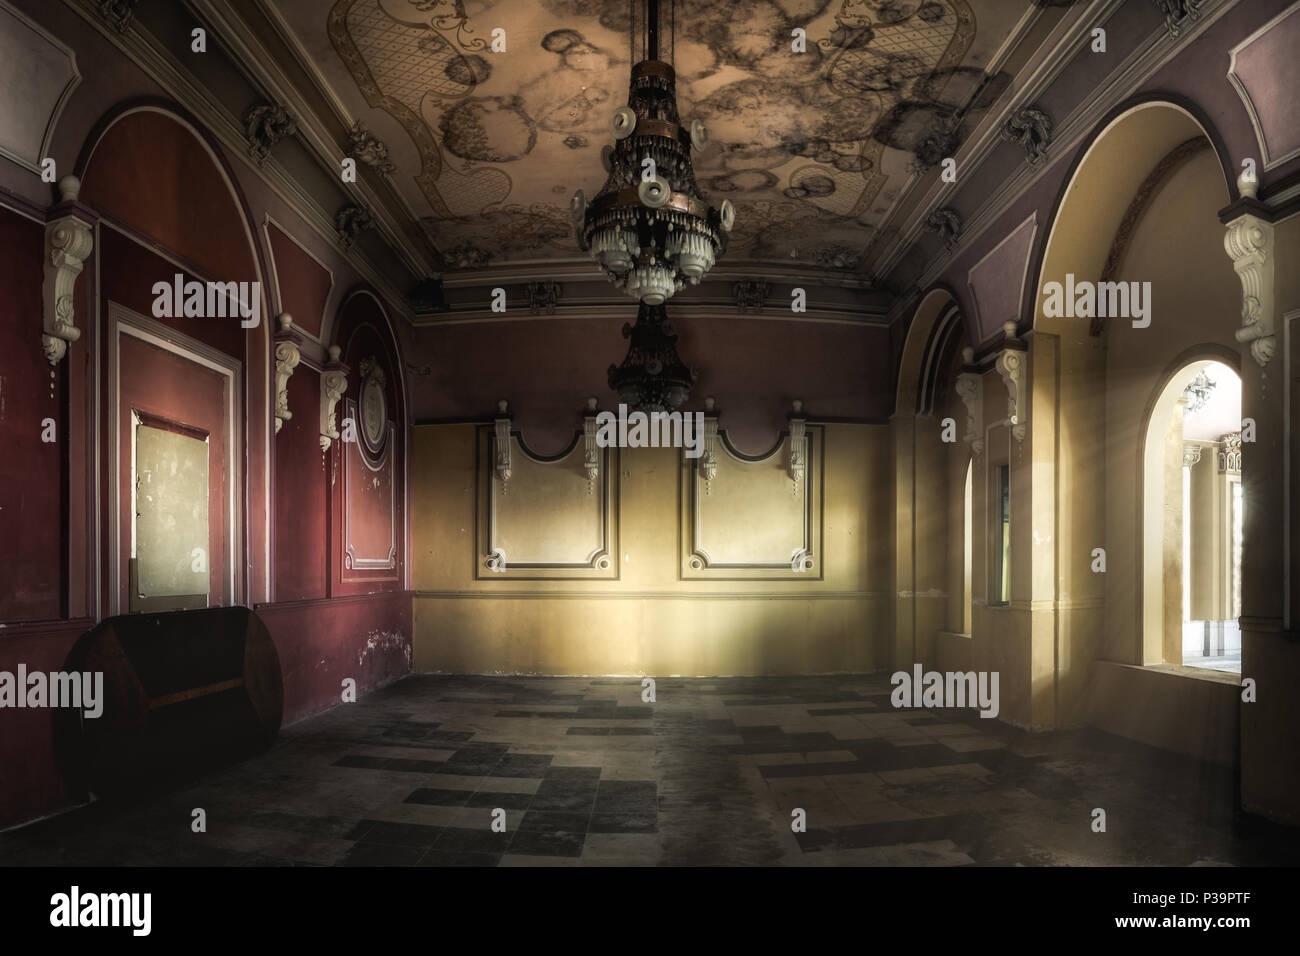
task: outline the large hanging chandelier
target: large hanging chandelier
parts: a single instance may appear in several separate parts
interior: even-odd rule
[[[707,146],[707,132],[698,119],[692,121],[689,131],[681,126],[675,96],[674,66],[660,60],[660,37],[668,37],[670,51],[674,42],[675,0],[668,0],[668,30],[664,32],[660,0],[632,0],[632,68],[627,106],[620,107],[610,122],[615,144],[605,147],[601,156],[609,177],[589,205],[582,189],[576,192],[571,203],[579,245],[592,256],[613,283],[647,305],[659,306],[688,283],[697,284],[725,250],[727,234],[734,223],[734,208],[728,199],[716,210],[699,194],[690,152]],[[638,31],[637,8],[645,11]]]
[[[628,353],[621,365],[609,365],[608,384],[618,394],[620,402],[642,412],[673,411],[684,403],[698,374],[694,368],[686,366],[679,357],[676,348],[677,337],[664,305],[651,305],[642,300],[635,326],[623,325],[623,336],[631,340]]]

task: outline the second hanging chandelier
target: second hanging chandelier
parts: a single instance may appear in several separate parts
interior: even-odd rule
[[[660,60],[660,40],[666,36],[671,52],[675,30],[675,0],[666,0],[667,16],[662,15],[660,0],[632,0],[632,68],[627,106],[618,108],[610,123],[615,143],[604,148],[602,157],[609,176],[598,194],[589,203],[580,189],[571,202],[579,246],[590,254],[613,283],[647,305],[660,305],[688,283],[697,285],[723,252],[736,215],[729,199],[715,210],[701,195],[694,176],[691,153],[707,146],[707,131],[697,118],[685,129],[679,118],[675,95],[675,71],[671,64]]]

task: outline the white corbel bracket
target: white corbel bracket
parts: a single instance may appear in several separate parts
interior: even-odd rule
[[[1023,442],[1027,432],[1027,423],[1022,420],[1021,407],[1023,400],[1023,353],[1018,350],[1008,348],[999,353],[994,366],[1002,378],[1008,392],[1008,406],[1007,421],[1011,428],[1012,435],[1018,443]]]
[[[498,403],[498,414],[495,420],[494,457],[494,468],[496,475],[502,484],[502,491],[504,495],[507,483],[512,474],[511,463],[511,445],[510,441],[511,423],[508,414],[508,402],[501,399]]]
[[[595,482],[599,476],[600,466],[600,451],[597,441],[597,399],[593,397],[587,400],[587,408],[584,418],[583,428],[584,442],[584,468],[588,482],[588,495],[593,494]]]
[[[43,325],[42,346],[45,357],[51,366],[56,366],[66,353],[68,345],[78,340],[82,332],[75,324],[75,282],[93,248],[93,231],[90,223],[74,215],[66,215],[46,224],[43,297]],[[79,197],[80,182],[75,176],[65,176],[59,184],[63,202],[73,202]]]
[[[962,372],[957,376],[955,390],[967,410],[966,432],[963,439],[971,445],[973,457],[981,456],[984,447],[983,426],[983,377],[976,372]],[[968,367],[973,366],[974,356],[973,349],[967,347],[962,351],[964,365]]]
[[[793,483],[792,494],[797,493],[798,485],[805,478],[807,466],[807,451],[806,420],[803,416],[803,405],[801,400],[795,400],[789,422],[790,428],[790,450],[788,470]]]
[[[1242,344],[1249,343],[1251,354],[1262,369],[1273,356],[1276,346],[1274,320],[1274,226],[1263,219],[1247,213],[1233,219],[1226,224],[1224,246],[1242,285],[1242,327],[1235,331],[1235,339]],[[1255,184],[1238,182],[1243,197],[1254,198]]]
[[[321,374],[320,445],[322,452],[328,452],[332,442],[340,437],[335,421],[335,413],[337,405],[347,388],[347,370],[339,360],[341,352],[339,346],[330,346],[328,350],[329,361]]]
[[[698,460],[699,473],[705,482],[706,495],[711,492],[711,483],[716,478],[717,466],[716,446],[718,423],[714,397],[705,398],[705,409],[703,421],[702,453]]]
[[[283,422],[292,418],[292,413],[289,408],[287,390],[289,380],[301,359],[301,351],[293,336],[293,327],[291,315],[286,312],[277,317],[279,330],[275,337],[276,384],[275,433],[280,433]]]

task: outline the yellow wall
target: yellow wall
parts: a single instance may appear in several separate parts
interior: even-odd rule
[[[883,667],[892,620],[892,457],[887,426],[825,425],[822,580],[680,581],[679,449],[621,449],[618,512],[620,580],[475,581],[475,424],[416,426],[412,470],[415,612],[415,670],[430,672],[552,674],[689,675],[759,675],[866,672]]]

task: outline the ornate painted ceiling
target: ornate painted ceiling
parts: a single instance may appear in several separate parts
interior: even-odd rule
[[[682,120],[698,117],[707,125],[710,143],[696,161],[697,181],[712,203],[731,198],[738,212],[726,261],[783,262],[852,272],[910,178],[953,153],[963,131],[1007,84],[1006,75],[989,76],[985,69],[1028,5],[1000,0],[677,0],[674,53]],[[631,57],[628,0],[280,0],[274,8],[337,101],[388,147],[396,187],[452,270],[495,264],[580,259],[567,202],[577,188],[593,196],[605,179],[600,149],[612,140],[608,119],[625,101]],[[791,52],[792,30],[806,30],[806,52]],[[505,52],[491,51],[493,30],[505,30]]]

